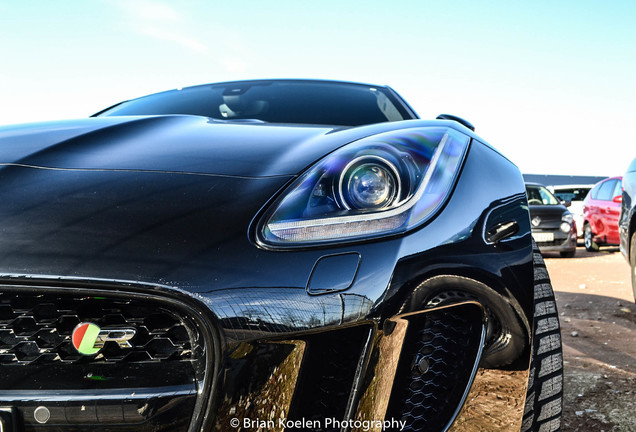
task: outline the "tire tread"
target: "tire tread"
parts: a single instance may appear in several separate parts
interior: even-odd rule
[[[542,257],[537,247],[533,241],[534,285],[535,309],[534,314],[534,332],[532,346],[532,354],[524,414],[521,431],[526,432],[555,432],[560,430],[563,399],[563,369],[562,344],[558,314],[556,303],[548,272]]]

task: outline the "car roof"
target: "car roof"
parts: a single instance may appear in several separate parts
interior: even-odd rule
[[[622,181],[623,176],[612,176],[614,177],[609,177],[602,180],[601,180],[594,185],[595,186],[602,183],[612,180],[620,180]]]
[[[568,185],[554,185],[550,187],[554,189],[555,190],[562,189],[581,188],[591,188],[595,185],[593,184],[572,184]]]

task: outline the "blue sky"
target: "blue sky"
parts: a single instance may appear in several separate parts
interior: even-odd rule
[[[423,119],[447,112],[464,117],[477,126],[475,131],[528,173],[611,175],[622,174],[636,154],[636,139],[633,132],[636,113],[636,2],[630,1],[393,1],[252,1],[226,2],[190,0],[172,1],[126,0],[0,1],[0,124],[83,117],[120,101],[148,93],[188,85],[235,79],[285,77],[338,79],[390,85],[407,99]]]

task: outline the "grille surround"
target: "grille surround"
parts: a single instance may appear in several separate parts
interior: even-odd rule
[[[71,279],[44,276],[30,277],[22,275],[5,274],[0,276],[0,292],[41,293],[53,293],[69,295],[100,296],[122,299],[130,299],[160,303],[183,313],[192,321],[199,332],[201,345],[204,349],[196,371],[193,383],[199,389],[196,393],[196,399],[187,430],[191,432],[207,428],[213,421],[213,414],[216,403],[215,397],[221,366],[221,345],[222,339],[214,316],[206,306],[189,293],[170,286],[128,281],[75,278]],[[111,370],[121,369],[120,365],[135,368],[148,364],[159,366],[165,364],[157,361],[120,363],[104,361],[94,365]],[[11,388],[0,392],[4,404],[16,405],[20,401],[18,393],[14,399]],[[44,371],[54,366],[67,365],[77,369],[84,367],[81,362],[71,363],[60,362],[38,369]],[[0,371],[27,369],[21,365],[0,365]],[[134,390],[136,383],[128,382],[123,388]],[[91,390],[80,389],[88,396],[92,394]],[[159,392],[152,397],[164,397]],[[116,430],[110,426],[104,425],[109,430]],[[160,392],[164,388],[160,386],[156,389]],[[116,394],[121,389],[113,389]],[[45,392],[38,390],[45,397]],[[104,394],[103,387],[99,393]],[[171,396],[173,392],[165,394]],[[95,431],[101,430],[98,426]]]

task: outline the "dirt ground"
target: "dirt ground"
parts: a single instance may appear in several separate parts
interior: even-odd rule
[[[564,353],[564,413],[562,427],[563,431],[597,432],[636,431],[636,307],[631,286],[629,265],[617,248],[602,249],[599,253],[589,253],[579,246],[575,259],[560,258],[557,254],[544,254],[545,259],[555,291],[561,322]]]

